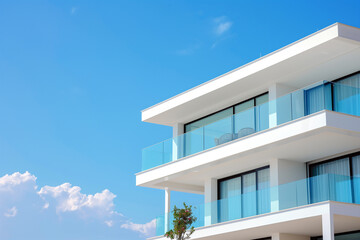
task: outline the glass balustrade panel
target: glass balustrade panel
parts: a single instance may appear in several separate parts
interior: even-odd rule
[[[195,130],[144,149],[142,153],[142,170],[144,170],[197,153],[228,142],[290,121],[325,109],[353,115],[360,116],[360,89],[354,86],[360,85],[358,78],[353,78],[356,80],[341,81],[341,83],[326,83],[310,88],[299,90],[266,103],[268,96],[264,95],[264,100],[260,97],[244,103],[235,106],[235,115],[227,116],[230,114],[229,109],[220,112],[215,117],[216,121],[198,128],[194,125]],[[254,100],[263,103],[254,107]]]
[[[228,197],[212,202],[199,205],[194,207],[193,214],[198,219],[192,226],[200,227],[217,223],[229,221],[280,210],[288,209],[329,200],[350,203],[357,203],[358,200],[353,198],[352,192],[360,192],[359,177],[352,177],[344,175],[330,174],[324,174],[272,187],[265,181],[259,185],[259,190],[253,191],[253,183],[254,179],[253,173],[241,176],[246,179],[242,187],[244,194],[239,194],[240,182],[235,180],[231,183],[234,190],[231,194],[224,194]],[[165,217],[161,216],[156,219],[156,235],[163,235],[165,230]],[[169,215],[169,227],[172,228],[172,212]],[[266,168],[263,173],[259,174],[257,179],[261,181],[261,174],[266,175]]]

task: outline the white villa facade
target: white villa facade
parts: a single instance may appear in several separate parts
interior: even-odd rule
[[[194,213],[199,220],[195,223],[196,230],[190,239],[223,240],[252,240],[256,239],[297,240],[341,240],[360,239],[360,28],[337,23],[265,56],[142,111],[142,121],[173,127],[173,138],[144,149],[142,155],[142,171],[136,174],[136,185],[165,190],[165,215],[157,218],[156,236],[150,239],[165,239],[164,232],[171,227],[170,202],[170,191],[176,191],[203,194],[205,202],[196,208]]]

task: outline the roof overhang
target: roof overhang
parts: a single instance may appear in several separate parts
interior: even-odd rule
[[[172,126],[178,123],[186,123],[239,102],[248,98],[267,91],[269,87],[276,83],[285,85],[295,89],[301,88],[317,82],[325,80],[330,81],[335,79],[360,70],[360,29],[339,23],[336,23],[330,26],[304,38],[256,60],[218,77],[193,88],[142,111],[142,121],[164,125]]]

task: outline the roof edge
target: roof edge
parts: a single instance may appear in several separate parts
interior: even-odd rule
[[[290,47],[298,43],[314,36],[331,28],[341,25],[351,27],[355,29],[359,29],[359,28],[344,24],[337,22],[333,24],[315,32],[300,39],[287,45],[268,54],[254,60],[241,66],[223,74],[207,81],[201,84],[187,90],[167,99],[149,107],[145,109],[141,110],[142,113],[149,110],[154,108],[180,96],[185,94],[210,83],[241,69],[258,62],[273,55]]]

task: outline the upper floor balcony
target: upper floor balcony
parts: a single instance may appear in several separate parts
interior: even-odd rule
[[[246,108],[246,106],[236,113],[186,133],[167,140],[144,149],[142,153],[142,171],[146,170],[192,155],[199,153],[208,149],[214,148],[235,140],[240,139],[252,134],[263,131],[318,112],[324,110],[328,110],[360,117],[360,72],[334,82],[323,82],[317,83],[290,93],[270,101],[265,102],[254,107]]]
[[[302,163],[347,151],[360,148],[359,87],[359,74],[348,75],[360,71],[360,29],[337,23],[315,33],[254,61],[162,102],[142,111],[142,121],[165,125],[173,127],[173,138],[146,148],[142,152],[142,171],[136,174],[136,185],[141,186],[204,194],[206,190],[205,182],[212,178],[219,179],[241,172],[268,165],[271,159],[286,159]],[[210,117],[217,113],[215,118]]]

